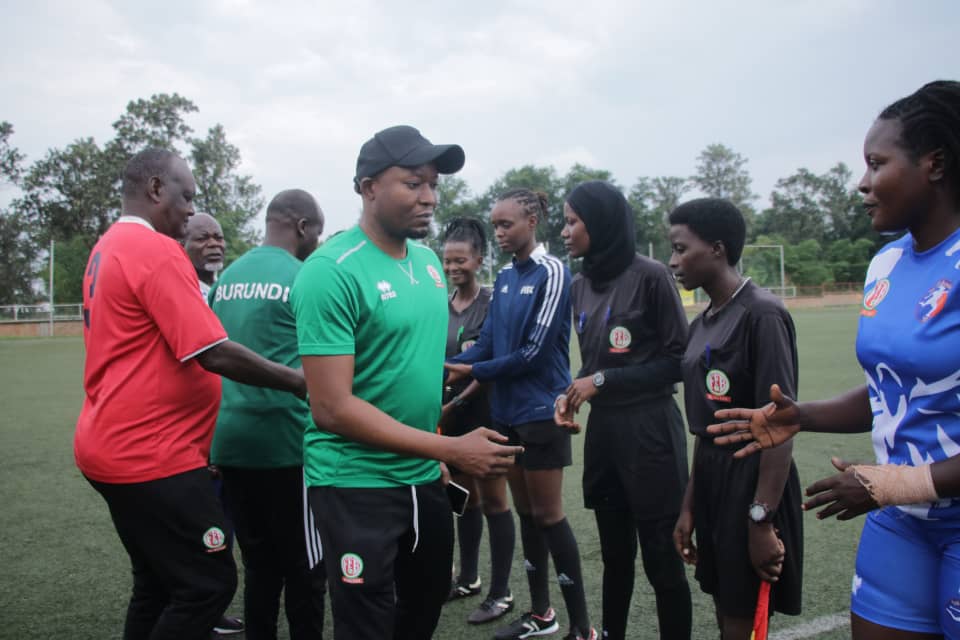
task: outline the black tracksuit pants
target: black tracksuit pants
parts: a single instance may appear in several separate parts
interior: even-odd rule
[[[141,483],[115,484],[88,480],[106,501],[117,532],[131,560],[133,579],[133,590],[128,608],[123,636],[124,640],[206,640],[231,601],[237,586],[236,568],[227,541],[229,530],[221,503],[215,492],[209,470],[203,467],[165,478]]]
[[[326,580],[320,543],[307,502],[302,467],[258,469],[221,466],[226,507],[234,522],[244,568],[244,612],[247,640],[276,640],[280,597],[282,591],[291,640],[318,640],[322,637]]]

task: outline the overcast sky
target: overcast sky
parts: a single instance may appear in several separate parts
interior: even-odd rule
[[[416,126],[435,143],[461,143],[468,157],[462,176],[480,193],[507,169],[529,163],[554,165],[562,174],[575,162],[610,170],[621,185],[630,186],[638,176],[691,175],[699,151],[719,141],[745,156],[763,207],[776,180],[804,166],[818,173],[843,160],[860,176],[862,137],[880,108],[935,78],[960,79],[960,3],[955,0],[681,1],[403,2],[279,2],[224,0],[149,3],[96,0],[5,2],[0,30],[0,119],[14,123],[13,143],[32,160],[79,137],[92,136],[103,144],[129,100],[177,91],[200,107],[187,121],[200,136],[214,123],[224,124],[229,140],[241,148],[243,167],[263,188],[266,199],[283,188],[302,187],[314,194],[328,218],[327,234],[355,223],[360,204],[350,185],[359,146],[377,130],[400,122]]]

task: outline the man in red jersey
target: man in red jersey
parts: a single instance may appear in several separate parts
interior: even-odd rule
[[[117,532],[130,557],[134,581],[124,629],[124,640],[170,638],[194,640],[206,639],[231,600],[236,587],[236,568],[225,543],[226,526],[223,510],[210,482],[207,461],[221,394],[219,374],[244,383],[304,393],[303,373],[268,361],[231,340],[200,294],[195,270],[177,240],[183,237],[197,186],[186,163],[168,150],[146,149],[131,159],[123,175],[122,216],[95,244],[86,269],[83,286],[84,337],[86,352],[84,379],[85,398],[75,434],[75,458],[82,473],[106,501]]]

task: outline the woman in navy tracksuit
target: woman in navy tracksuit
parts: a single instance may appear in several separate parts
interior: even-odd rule
[[[549,601],[547,557],[552,556],[571,623],[571,638],[596,638],[596,632],[591,628],[584,595],[578,546],[562,507],[562,469],[572,463],[570,434],[553,422],[553,400],[570,385],[569,358],[570,320],[570,273],[563,263],[537,244],[535,234],[538,221],[546,220],[547,204],[546,195],[526,189],[513,189],[500,196],[490,216],[500,250],[515,256],[498,274],[488,315],[475,346],[451,360],[447,367],[452,381],[471,374],[478,382],[492,381],[491,412],[495,428],[525,448],[508,477],[515,506],[521,521],[521,537],[532,600],[531,610],[509,626],[498,631],[495,637],[501,640],[553,633],[560,627]]]

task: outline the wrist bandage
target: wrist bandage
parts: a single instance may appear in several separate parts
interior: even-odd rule
[[[883,465],[853,465],[848,469],[867,490],[872,498],[881,506],[905,505],[935,501],[939,499],[935,489],[929,464],[917,466],[887,464]]]

